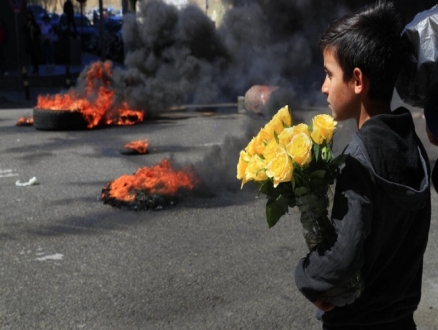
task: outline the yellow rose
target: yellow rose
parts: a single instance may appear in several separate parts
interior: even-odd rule
[[[266,143],[275,138],[274,135],[274,127],[269,123],[268,123],[261,129],[256,138],[261,142],[266,142]]]
[[[283,106],[285,107],[281,108],[273,118],[275,118],[284,123],[284,126],[289,127],[292,125],[292,119],[288,106]]]
[[[237,177],[238,179],[242,179],[245,175],[246,167],[250,160],[250,157],[244,150],[240,151],[239,158],[237,166]]]
[[[292,126],[291,128],[294,135],[298,134],[299,133],[306,133],[309,137],[310,135],[310,133],[308,125],[303,123],[300,123],[300,124]]]
[[[285,146],[289,144],[292,139],[294,135],[293,127],[288,127],[290,128],[285,128],[278,136],[279,144],[285,147]]]
[[[263,181],[268,179],[267,175],[266,174],[266,164],[264,160],[259,156],[255,154],[250,160],[247,167],[246,166],[245,177],[246,181],[254,180],[257,181]]]
[[[314,116],[313,121],[313,129],[311,135],[314,142],[318,144],[322,144],[325,139],[328,144],[331,140],[337,123],[330,115],[324,114]]]
[[[287,146],[292,140],[294,136],[300,133],[304,133],[308,136],[310,137],[310,133],[308,125],[302,123],[288,128],[286,128],[282,131],[278,137],[279,141],[279,144],[283,146]]]
[[[274,130],[277,134],[277,135],[281,133],[283,131],[284,127],[283,123],[280,117],[276,116],[275,116],[265,125],[264,129],[269,130],[267,131],[271,132],[273,138],[274,136]]]
[[[268,177],[273,179],[274,187],[277,187],[279,183],[291,181],[293,174],[293,164],[291,159],[288,155],[284,147],[278,146],[276,156],[267,164],[266,173]]]
[[[274,139],[270,141],[266,146],[263,153],[263,157],[265,158],[266,163],[268,163],[276,156],[278,145],[275,139]]]
[[[256,139],[257,138],[253,137],[245,149],[245,152],[249,154],[250,155],[251,155],[255,154],[256,140]],[[242,154],[242,151],[241,152]]]
[[[245,149],[246,152],[251,156],[255,155],[260,153],[260,148],[263,147],[262,151],[264,149],[264,145],[260,146],[260,141],[256,138],[258,137],[253,137]]]
[[[289,156],[290,155],[293,161],[302,167],[310,163],[312,159],[312,146],[313,144],[311,139],[306,133],[302,132],[294,136],[291,142],[287,145],[286,149]]]

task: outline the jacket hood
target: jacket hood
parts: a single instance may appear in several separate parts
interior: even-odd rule
[[[398,108],[390,114],[384,114],[375,116],[366,121],[361,128],[354,134],[353,138],[364,156],[363,160],[375,176],[378,183],[397,205],[405,209],[417,209],[423,207],[426,202],[430,192],[430,170],[428,157],[416,133],[411,113],[406,108]],[[417,171],[421,167],[424,171]]]

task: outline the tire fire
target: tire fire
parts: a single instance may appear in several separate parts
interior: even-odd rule
[[[26,117],[22,116],[17,121],[16,126],[29,126],[33,125],[33,116]]]
[[[97,126],[114,125],[131,125],[143,121],[144,117],[143,111],[131,110],[125,100],[119,104],[115,104],[115,92],[111,89],[112,71],[112,63],[108,61],[106,62],[96,62],[92,63],[90,69],[85,73],[86,81],[86,86],[83,92],[73,88],[64,94],[60,94],[43,96],[39,95],[38,98],[36,108],[49,110],[78,111],[82,114],[88,123],[87,127],[92,128]]]
[[[126,154],[144,154],[148,153],[148,146],[149,144],[147,139],[143,139],[145,140],[139,140],[130,142],[124,145],[121,151],[121,153]]]
[[[138,169],[133,175],[124,175],[108,183],[102,190],[101,199],[105,204],[109,204],[115,207],[126,208],[133,210],[159,209],[172,204],[182,191],[192,190],[199,184],[200,180],[196,174],[190,167],[185,168],[179,171],[173,169],[168,159],[163,159],[161,162],[151,167],[146,167]]]

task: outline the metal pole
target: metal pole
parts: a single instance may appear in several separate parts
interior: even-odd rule
[[[71,86],[70,68],[70,66],[68,65],[66,65],[65,69],[66,71],[65,82],[65,86],[66,88],[70,88]]]
[[[122,13],[123,15],[127,13],[128,11],[128,1],[126,0],[121,0],[122,4]]]
[[[30,100],[30,95],[29,84],[28,79],[26,66],[23,66],[22,69],[22,77],[23,85],[25,93],[25,96],[26,100]]]
[[[80,5],[81,19],[81,30],[82,36],[84,35],[83,26],[84,22],[83,15],[83,4],[81,1]]]
[[[104,61],[105,59],[105,52],[106,46],[105,44],[103,19],[103,0],[99,0],[99,25],[100,33],[101,51],[101,60]]]
[[[15,10],[15,16],[14,14],[15,20],[15,32],[16,36],[15,38],[16,42],[16,46],[17,56],[16,55],[17,61],[17,72],[20,72],[21,68],[20,57],[20,47],[19,42],[20,40],[18,32],[18,20],[17,15],[18,17],[18,12],[19,11]],[[21,86],[21,81],[20,84]]]
[[[138,0],[121,0],[122,6],[122,13],[125,14],[131,12],[135,12],[136,10],[136,1]]]

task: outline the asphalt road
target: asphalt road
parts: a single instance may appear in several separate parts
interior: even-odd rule
[[[261,127],[267,119],[239,113],[235,110],[212,112],[172,112],[134,126],[71,132],[38,131],[33,127],[18,127],[14,125],[20,116],[32,114],[32,109],[0,109],[0,329],[252,329],[319,329],[314,307],[301,296],[294,284],[293,271],[296,263],[306,252],[297,215],[292,213],[269,230],[264,217],[264,198],[255,198],[257,193],[252,183],[241,189],[235,175],[238,152],[248,141],[248,128]],[[192,164],[207,183],[203,191],[187,196],[165,210],[136,212],[112,207],[98,200],[103,186],[124,174],[132,174],[139,168],[155,164],[168,157],[175,166]],[[433,219],[424,268],[424,295],[415,317],[420,330],[438,330],[438,249],[437,194],[433,191]],[[146,155],[128,156],[120,154],[119,150],[125,143],[145,138],[149,139],[150,153]],[[351,122],[339,124],[335,145],[340,151],[355,129]],[[425,141],[424,122],[420,112],[413,111],[420,137]],[[307,112],[296,111],[296,117],[309,118],[325,109],[315,109]],[[16,181],[25,182],[35,176],[39,185],[18,187]],[[426,144],[432,162],[438,157],[438,150]]]

